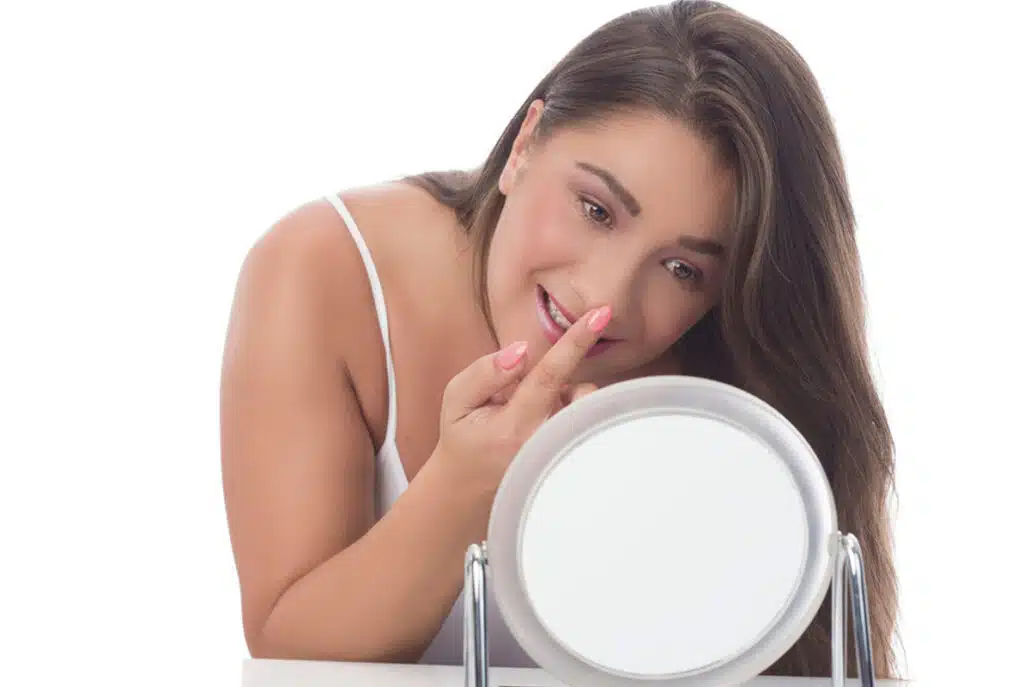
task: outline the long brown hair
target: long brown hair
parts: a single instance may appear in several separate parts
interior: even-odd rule
[[[678,119],[712,142],[736,175],[737,195],[727,277],[720,303],[676,344],[685,372],[730,383],[761,397],[782,412],[804,435],[819,456],[834,491],[841,530],[856,534],[863,551],[869,596],[874,661],[879,677],[897,676],[893,644],[897,611],[897,595],[887,499],[892,495],[894,448],[885,413],[871,374],[865,335],[865,306],[854,219],[842,158],[831,118],[813,74],[794,48],[777,32],[719,3],[683,0],[631,12],[607,23],[577,44],[536,87],[507,126],[483,165],[472,172],[434,172],[408,178],[451,208],[477,244],[479,299],[486,314],[485,265],[493,232],[504,201],[496,185],[530,103],[540,98],[545,104],[535,135],[542,140],[557,130],[625,111],[655,111]],[[766,673],[809,676],[830,675],[830,617],[828,599],[802,638]],[[853,650],[848,673],[855,675]]]

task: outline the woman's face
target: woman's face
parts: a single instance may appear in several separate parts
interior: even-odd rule
[[[607,304],[613,309],[604,342],[582,364],[576,381],[615,379],[657,359],[716,303],[725,271],[727,232],[735,191],[732,172],[721,164],[710,146],[682,124],[652,114],[618,115],[592,126],[558,131],[541,144],[528,145],[543,103],[533,103],[498,184],[506,199],[492,242],[487,267],[487,289],[494,327],[501,345],[520,340],[529,341],[529,364],[539,360],[567,324],[594,308]]]

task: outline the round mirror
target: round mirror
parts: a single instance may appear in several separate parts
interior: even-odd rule
[[[837,529],[831,493],[819,462],[799,433],[773,408],[728,385],[691,377],[656,377],[617,384],[582,399],[549,420],[523,448],[508,471],[495,500],[487,544],[494,595],[510,631],[540,666],[567,684],[622,685],[660,682],[686,685],[739,683],[754,677],[778,659],[807,628],[825,595],[833,574],[831,537]]]
[[[570,450],[538,485],[525,510],[520,560],[523,583],[533,610],[549,634],[581,658],[609,671],[649,677],[685,673],[726,661],[755,643],[785,608],[803,571],[808,530],[800,494],[791,476],[765,445],[746,432],[709,418],[677,413],[630,420],[598,431]],[[686,622],[702,624],[707,630],[684,643],[683,629]],[[612,593],[622,589],[634,590],[628,594]]]

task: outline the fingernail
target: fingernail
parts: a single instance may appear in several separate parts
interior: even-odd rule
[[[527,342],[521,341],[509,345],[498,353],[496,359],[499,366],[504,370],[511,370],[517,365],[526,353],[528,346]]]
[[[594,333],[600,333],[607,325],[611,318],[611,307],[606,305],[599,308],[592,313],[587,323],[590,331]]]

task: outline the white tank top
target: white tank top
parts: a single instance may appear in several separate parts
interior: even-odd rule
[[[390,344],[387,311],[383,290],[370,252],[353,218],[337,194],[332,194],[326,197],[337,211],[350,232],[363,260],[368,275],[384,347],[389,398],[387,427],[383,443],[376,456],[376,519],[380,519],[409,485],[396,443],[397,408],[396,385]],[[458,597],[437,635],[422,657],[420,664],[462,665],[463,659],[463,592]],[[500,667],[537,667],[513,637],[503,620],[491,594],[488,600],[489,615],[488,633],[490,665]]]

